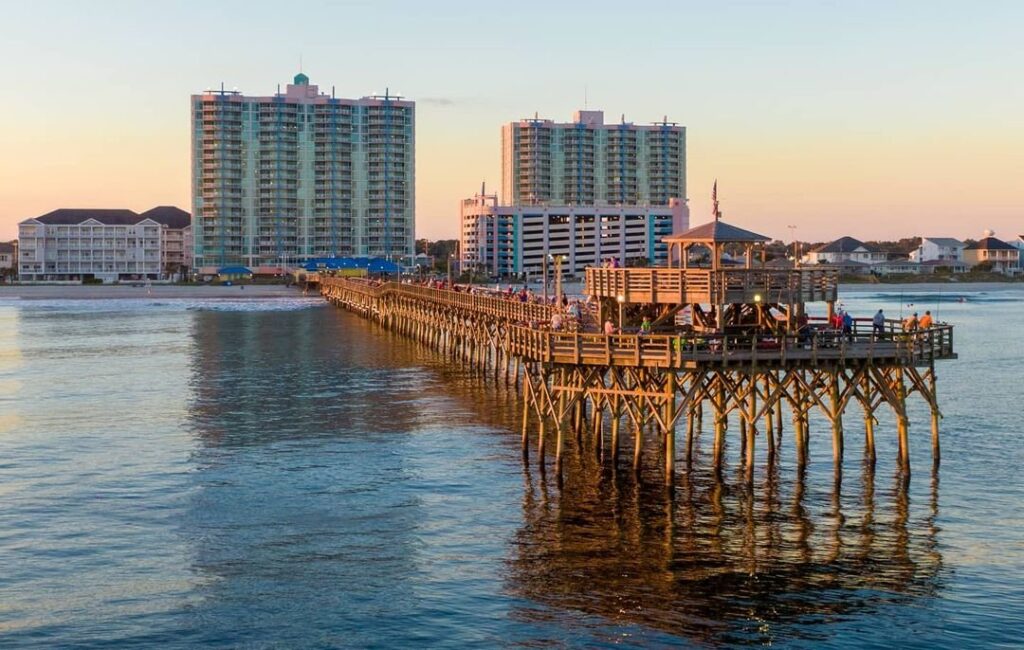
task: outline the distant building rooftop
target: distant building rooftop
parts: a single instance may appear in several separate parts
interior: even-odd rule
[[[106,225],[129,225],[137,223],[140,219],[138,214],[133,211],[125,209],[91,209],[61,208],[35,218],[35,220],[48,225],[76,225],[91,219]]]
[[[170,228],[179,229],[187,227],[191,224],[191,217],[190,213],[175,206],[159,206],[139,214],[140,219],[148,218]]]
[[[936,237],[922,237],[923,241],[928,241],[943,247],[962,247],[964,243],[954,238]]]
[[[125,209],[61,208],[32,219],[47,225],[75,225],[80,224],[91,219],[105,225],[133,225],[147,218],[172,228],[179,229],[191,224],[191,217],[189,213],[174,206],[159,206],[141,214]]]
[[[1017,250],[1016,248],[1005,242],[994,237],[986,237],[974,244],[966,247],[965,250]]]
[[[864,243],[852,237],[845,236],[814,249],[812,252],[827,253],[852,253],[860,247],[870,252],[876,252],[875,248]]]

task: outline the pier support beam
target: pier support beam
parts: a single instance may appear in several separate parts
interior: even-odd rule
[[[675,446],[675,428],[674,424],[676,419],[676,377],[674,372],[670,371],[666,375],[665,398],[665,405],[663,418],[665,425],[665,484],[671,485],[674,478]]]

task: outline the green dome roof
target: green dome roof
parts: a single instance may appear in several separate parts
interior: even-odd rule
[[[304,74],[300,72],[294,78],[294,85],[309,85],[309,78]]]

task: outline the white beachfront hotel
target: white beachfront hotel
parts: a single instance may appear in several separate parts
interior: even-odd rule
[[[686,203],[686,128],[668,121],[639,125],[624,121],[605,124],[603,111],[577,111],[571,122],[561,123],[537,118],[514,121],[502,127],[502,178],[501,203],[496,194],[487,195],[485,189],[460,203],[460,259],[462,267],[500,276],[541,273],[545,259],[561,258],[563,273],[575,275],[615,258],[621,264],[641,262],[665,264],[668,253],[662,237],[689,228],[689,215]]]
[[[534,276],[543,272],[544,258],[560,258],[562,272],[571,275],[582,274],[587,266],[598,266],[614,260],[623,265],[645,261],[650,264],[663,265],[667,262],[667,245],[661,241],[666,235],[688,229],[688,212],[682,200],[673,198],[668,206],[644,205],[601,206],[587,205],[499,205],[495,194],[482,194],[463,200],[461,207],[460,259],[464,269],[472,269],[495,276],[526,275]]]
[[[163,280],[178,274],[186,259],[184,251],[191,248],[191,220],[188,212],[169,206],[162,206],[141,214],[125,209],[59,209],[40,216],[24,220],[19,224],[18,271],[21,282],[79,282],[90,279],[112,282],[130,280]]]

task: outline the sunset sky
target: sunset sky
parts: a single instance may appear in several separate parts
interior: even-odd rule
[[[663,2],[373,2],[154,2],[0,1],[0,106],[0,240],[16,236],[16,222],[61,207],[125,207],[141,211],[165,203],[190,209],[189,150],[189,95],[221,83],[249,94],[268,95],[298,72],[300,54],[311,82],[346,98],[391,89],[417,102],[417,237],[455,237],[458,200],[477,191],[482,180],[499,189],[501,123],[535,114],[565,122],[585,101],[614,121],[650,122],[666,116],[688,128],[688,188],[693,224],[705,222],[715,177],[725,220],[786,240],[792,224],[802,240],[824,240],[847,234],[866,239],[920,235],[977,237],[985,227],[1008,239],[1024,231],[1024,2]]]

